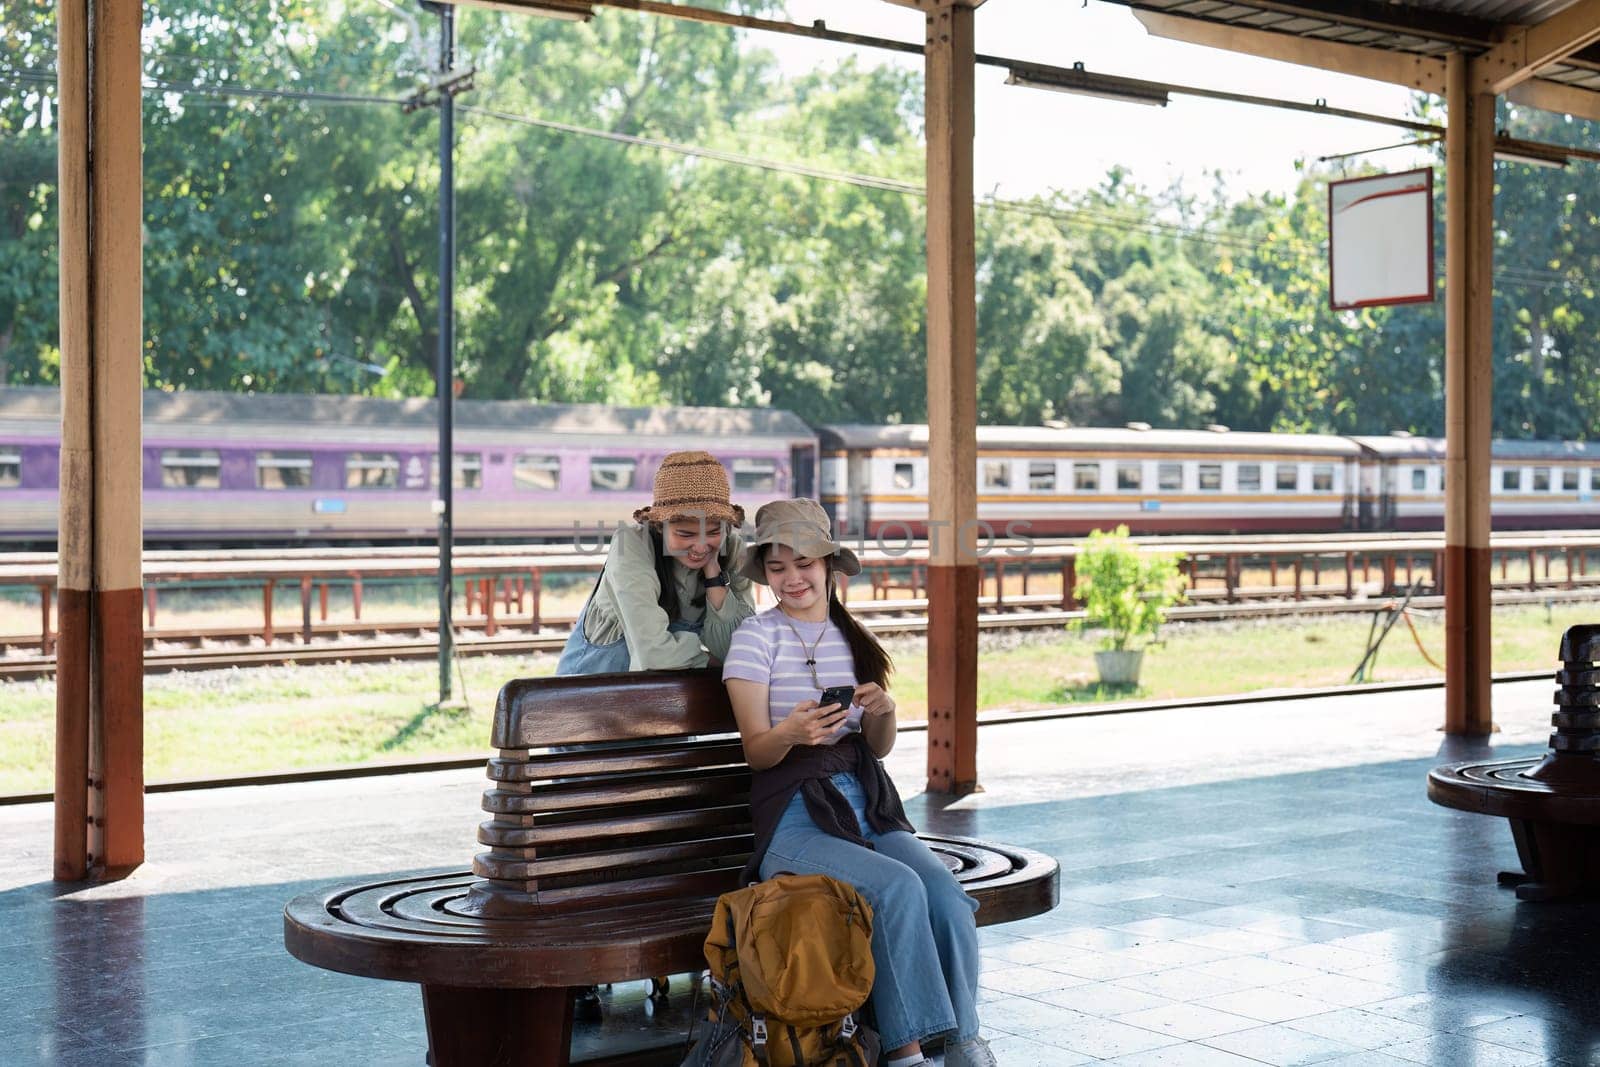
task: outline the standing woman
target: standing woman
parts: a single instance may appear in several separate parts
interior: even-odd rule
[[[634,511],[632,523],[618,523],[602,572],[577,621],[557,665],[557,675],[580,675],[640,670],[701,668],[726,658],[735,629],[754,612],[750,581],[730,570],[742,546],[736,530],[744,521],[744,509],[731,504],[728,478],[720,462],[704,451],[681,451],[667,454],[653,481],[653,505]],[[599,1022],[603,1010],[594,986],[577,995],[576,1018]],[[664,992],[667,980],[658,977],[655,989]]]
[[[735,529],[744,522],[743,509],[730,503],[728,478],[720,462],[704,451],[679,451],[666,456],[653,481],[653,505],[634,512],[632,523],[618,523],[601,575],[575,625],[556,669],[559,676],[642,670],[699,668],[726,658],[734,630],[754,612],[749,580],[730,572],[742,545]]]
[[[776,607],[753,615],[736,634],[722,670],[753,777],[750,793],[756,845],[740,883],[781,873],[826,874],[855,885],[873,908],[872,950],[877,974],[870,1000],[889,1067],[926,1065],[920,1042],[944,1034],[946,1067],[994,1067],[995,1058],[980,1034],[976,1006],[979,954],[974,913],[978,905],[940,860],[915,835],[882,762],[896,740],[896,704],[885,688],[893,664],[880,643],[852,617],[835,594],[832,573],[858,574],[861,566],[853,553],[831,539],[827,517],[817,502],[801,499],[769,503],[757,511],[755,537],[739,571],[753,581],[767,583],[779,599]],[[824,690],[847,687],[839,702],[820,703]]]

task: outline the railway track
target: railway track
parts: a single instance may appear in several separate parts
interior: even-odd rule
[[[431,659],[438,655],[436,631],[420,623],[380,623],[367,625],[317,624],[309,645],[296,638],[265,645],[255,630],[223,628],[156,632],[147,635],[146,674],[338,662],[379,662],[407,659]],[[1200,601],[1169,609],[1170,620],[1191,622],[1370,613],[1400,602],[1394,597],[1325,598],[1313,600]],[[546,628],[537,633],[516,630],[515,623],[501,622],[495,636],[484,636],[481,622],[473,621],[457,627],[457,651],[463,657],[557,652],[564,646],[572,619],[546,619]],[[1083,611],[1061,610],[1059,594],[1006,598],[1004,609],[985,608],[978,617],[981,631],[1055,629],[1083,618]],[[872,631],[882,636],[910,636],[927,631],[926,601],[903,598],[852,605]],[[1496,605],[1536,604],[1600,599],[1600,590],[1593,588],[1495,591]],[[54,657],[14,656],[0,658],[0,681],[23,681],[53,675]],[[1421,610],[1442,610],[1443,596],[1413,597],[1411,607]]]

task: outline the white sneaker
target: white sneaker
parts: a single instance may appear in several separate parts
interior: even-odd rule
[[[947,1044],[944,1055],[944,1067],[998,1067],[997,1061],[987,1041],[980,1036],[964,1042]]]

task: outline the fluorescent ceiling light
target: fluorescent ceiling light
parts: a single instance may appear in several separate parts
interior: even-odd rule
[[[1570,156],[1557,146],[1514,139],[1501,134],[1495,139],[1494,158],[1501,161],[1521,163],[1534,166],[1557,169],[1565,168],[1570,162]]]
[[[588,22],[595,14],[591,5],[582,2],[563,3],[558,0],[529,0],[522,2],[515,0],[441,0],[457,6],[477,7],[520,14],[526,14],[578,22]]]
[[[1151,106],[1166,106],[1170,100],[1167,88],[1161,84],[1088,72],[1080,61],[1070,69],[1018,65],[1010,67],[1006,84],[1070,93]]]

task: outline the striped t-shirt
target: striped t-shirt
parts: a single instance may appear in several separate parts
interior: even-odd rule
[[[723,680],[738,679],[769,685],[769,719],[775,727],[801,702],[820,699],[821,691],[813,682],[810,669],[806,664],[810,646],[817,641],[815,654],[817,682],[823,687],[857,684],[852,656],[845,636],[832,621],[809,622],[788,618],[778,606],[748,617],[735,632],[723,668]],[[835,742],[849,731],[859,732],[862,709],[854,704],[848,709],[847,719],[832,738]]]

